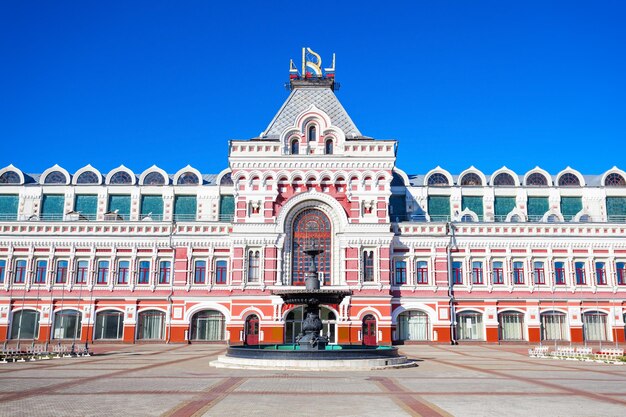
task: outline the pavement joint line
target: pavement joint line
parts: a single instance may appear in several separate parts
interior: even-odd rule
[[[72,378],[72,381],[60,383],[34,390],[20,392],[5,396],[0,398],[0,404],[12,401],[21,400],[25,398],[42,395],[50,394],[59,389],[66,389],[74,386],[83,384],[97,379],[114,377],[118,375],[140,371],[148,369],[156,368],[186,361],[207,357],[205,353],[185,358],[179,358],[159,363],[155,363],[137,368],[128,369],[105,374],[98,375],[81,378]],[[160,353],[166,353],[172,350],[164,350]],[[221,353],[223,352],[216,352],[216,355]],[[186,344],[181,347],[187,346]]]
[[[76,358],[53,358],[52,361],[66,361],[62,363],[49,363],[47,359],[45,362],[42,360],[34,362],[24,362],[32,367],[21,367],[19,368],[16,366],[9,369],[0,370],[0,374],[3,374],[30,369],[37,370],[61,367],[66,367],[76,365],[75,359],[80,360],[79,364],[96,363],[100,363],[109,360],[115,360],[119,357],[111,357],[111,353],[105,353],[92,356],[92,359]],[[173,348],[161,351],[156,351],[158,354],[170,352],[181,348],[188,345],[183,345],[174,347]],[[120,353],[115,353],[112,355],[117,355]],[[20,365],[14,363],[12,365]]]
[[[199,393],[195,392],[196,396],[190,400],[179,405],[174,408],[163,413],[161,417],[184,417],[201,416],[213,406],[224,399],[247,379],[243,377],[228,377],[217,384],[212,386],[208,390]]]
[[[563,370],[580,372],[582,370],[607,375],[624,376],[626,372],[581,368],[573,366],[566,366],[565,363],[558,363],[542,362],[541,365],[545,365],[552,368],[562,369]],[[507,351],[505,352],[521,356],[527,360],[518,359],[493,357],[494,360],[500,362],[506,361],[507,362],[513,362],[526,364],[531,363],[539,365],[539,363],[533,361],[529,361],[527,356],[521,353],[513,351]],[[435,348],[448,352],[468,357],[476,358],[480,356],[473,355],[463,352],[458,352],[443,346],[434,345]],[[503,352],[492,346],[483,346],[487,349],[498,352]],[[582,365],[585,362],[577,362]],[[529,371],[526,369],[522,369],[520,370]],[[541,358],[536,360],[541,361]]]
[[[449,417],[453,416],[435,405],[412,393],[401,385],[396,382],[393,378],[387,377],[381,377],[375,376],[367,378],[367,380],[374,381],[382,388],[383,392],[390,394],[396,403],[402,406],[402,408],[407,409],[414,415],[424,417]]]
[[[599,401],[622,405],[626,405],[626,401],[607,397],[601,394],[598,394],[583,390],[559,385],[532,378],[510,375],[500,371],[480,368],[474,366],[462,364],[456,364],[445,360],[435,359],[431,359],[432,361],[449,366],[495,375],[507,377],[511,380],[516,380],[550,388],[563,392],[568,392],[572,394],[582,396]]]

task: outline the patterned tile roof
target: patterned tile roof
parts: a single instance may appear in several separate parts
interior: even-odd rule
[[[308,108],[313,105],[322,110],[329,116],[333,125],[338,127],[343,131],[347,138],[358,137],[362,135],[333,92],[330,88],[310,87],[303,87],[294,89],[267,128],[261,135],[262,138],[269,139],[279,139],[281,133],[288,127],[292,126],[297,116]]]

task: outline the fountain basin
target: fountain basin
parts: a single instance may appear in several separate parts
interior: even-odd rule
[[[244,346],[230,346],[226,355],[222,355],[215,361],[211,362],[212,366],[220,368],[253,369],[304,370],[367,370],[408,367],[417,366],[414,362],[399,354],[397,347],[383,346],[336,345],[329,345],[323,350],[303,350],[297,345],[285,345],[276,344],[272,345]]]

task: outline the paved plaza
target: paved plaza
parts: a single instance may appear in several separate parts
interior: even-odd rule
[[[138,345],[96,346],[97,356],[0,365],[0,416],[7,416],[293,416],[626,416],[626,366],[544,359],[530,359],[525,355],[526,346],[473,345],[469,346],[419,345],[401,347],[403,353],[419,361],[419,367],[398,370],[327,372],[232,370],[211,368],[209,362],[225,351],[222,345]],[[308,396],[309,391],[316,394],[315,400]]]

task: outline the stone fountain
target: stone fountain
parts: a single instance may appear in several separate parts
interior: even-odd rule
[[[319,304],[340,304],[343,298],[351,294],[351,291],[345,290],[320,288],[320,283],[316,263],[316,259],[324,250],[314,245],[302,251],[311,258],[309,267],[305,274],[305,289],[275,290],[273,294],[279,295],[285,303],[295,305],[306,305],[305,314],[305,318],[302,325],[302,333],[298,335],[296,341],[301,350],[325,350],[328,343],[328,338],[319,334],[323,327],[322,322],[319,316]]]
[[[211,362],[212,366],[226,368],[277,369],[322,370],[350,369],[355,370],[367,370],[416,366],[414,362],[398,354],[398,348],[389,346],[329,345],[326,337],[321,335],[323,325],[319,315],[321,304],[340,304],[345,297],[352,294],[350,290],[329,287],[321,289],[316,263],[316,259],[324,250],[313,245],[302,251],[310,257],[310,264],[305,274],[305,288],[278,289],[271,292],[275,295],[280,296],[286,304],[306,306],[304,320],[302,324],[302,332],[297,336],[296,344],[278,344],[229,346],[226,354]]]

